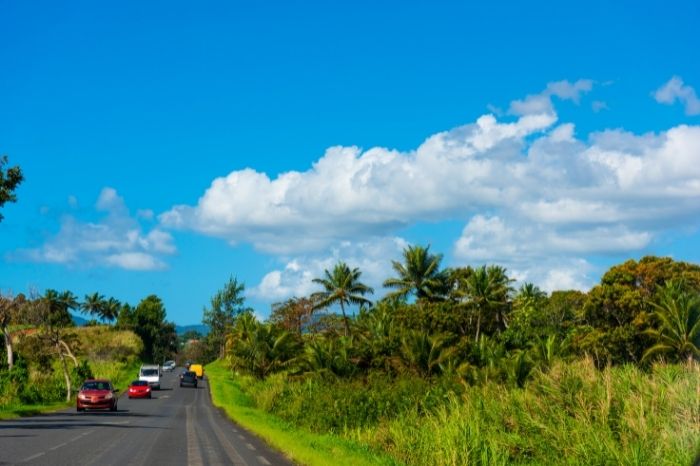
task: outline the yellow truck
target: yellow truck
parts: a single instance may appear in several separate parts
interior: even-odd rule
[[[204,369],[202,365],[200,364],[191,364],[189,368],[189,371],[195,372],[197,378],[202,379],[204,376]]]

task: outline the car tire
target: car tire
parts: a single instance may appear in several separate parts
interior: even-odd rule
[[[150,392],[148,395],[149,400],[150,399],[152,398],[152,394]]]
[[[82,408],[76,407],[76,411],[79,412],[83,412],[84,410],[84,408]]]
[[[111,408],[110,406],[110,411],[115,412],[117,411],[117,404],[115,403]]]

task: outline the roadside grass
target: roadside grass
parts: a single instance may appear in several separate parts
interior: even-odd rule
[[[311,466],[324,466],[330,464],[337,466],[394,465],[400,464],[388,456],[353,441],[333,435],[318,434],[297,428],[275,416],[255,407],[252,401],[242,390],[239,384],[221,360],[205,366],[214,405],[223,409],[231,419],[262,438],[271,446],[283,452],[294,462]]]

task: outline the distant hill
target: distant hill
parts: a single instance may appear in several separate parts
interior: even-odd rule
[[[199,333],[204,336],[208,334],[209,330],[208,326],[201,324],[196,324],[192,325],[186,325],[182,326],[180,325],[176,325],[176,333],[179,335],[183,334],[189,331],[195,331]]]
[[[87,324],[88,320],[79,316],[78,316],[71,314],[72,319],[75,325],[78,326],[84,326]]]
[[[194,324],[192,325],[176,325],[176,333],[180,335],[192,330],[198,332],[205,337],[209,332],[209,327],[203,324]],[[79,316],[71,314],[72,319],[75,325],[79,327],[85,326],[89,321],[89,320]]]

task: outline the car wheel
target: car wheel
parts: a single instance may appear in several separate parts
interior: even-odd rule
[[[77,407],[76,410],[77,412],[81,412],[85,410],[82,408]]]
[[[117,404],[115,403],[111,408],[110,406],[110,411],[117,411]]]
[[[150,399],[152,398],[152,394],[150,392],[148,395],[149,400]]]

